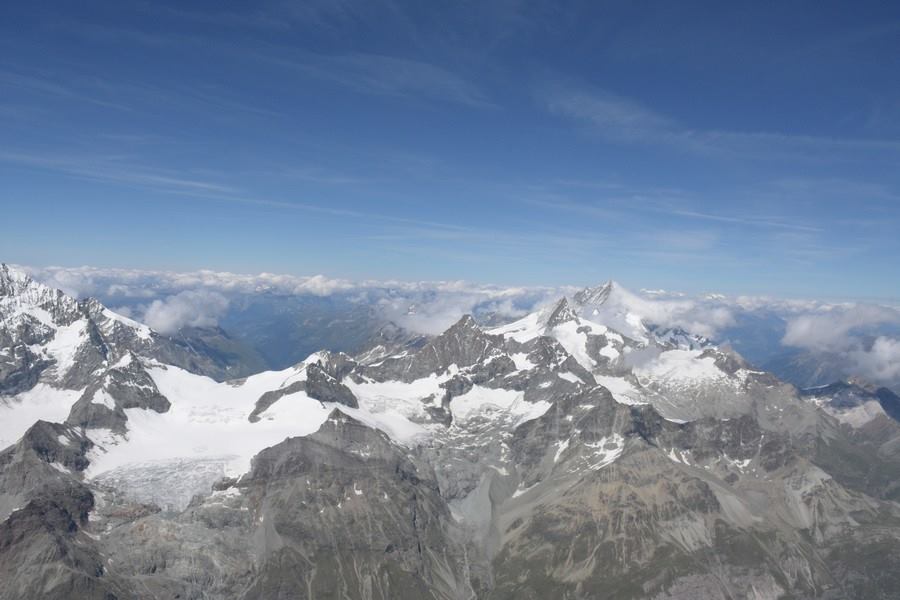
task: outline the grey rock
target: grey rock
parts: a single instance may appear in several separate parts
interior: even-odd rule
[[[466,315],[446,331],[429,342],[413,354],[387,358],[375,365],[370,366],[366,372],[378,380],[412,381],[436,373],[443,373],[453,365],[459,368],[469,367],[503,353],[504,339],[500,336],[490,335],[483,332],[470,315]]]
[[[126,432],[127,417],[124,410],[137,408],[162,413],[169,411],[170,401],[161,394],[138,357],[130,353],[116,366],[107,370],[103,376],[88,386],[72,408],[66,422],[84,429],[108,429],[121,435]],[[105,401],[97,402],[97,396],[104,394]],[[112,407],[106,404],[112,400]]]
[[[349,388],[327,372],[318,362],[307,366],[306,392],[310,397],[323,402],[332,402],[355,408],[359,407],[357,400]]]

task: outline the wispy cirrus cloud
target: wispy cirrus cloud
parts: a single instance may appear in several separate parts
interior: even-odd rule
[[[718,214],[672,207],[661,207],[657,210],[673,215],[700,220],[754,227],[794,230],[808,232],[822,232],[822,228],[809,225],[789,222],[770,218],[739,215]]]
[[[746,131],[692,128],[635,100],[600,89],[555,83],[539,87],[536,93],[538,101],[552,114],[588,124],[594,133],[612,142],[669,146],[688,151],[709,154],[725,154],[737,157],[764,159],[768,160],[786,158],[801,160],[862,160],[858,153],[881,154],[880,158],[894,161],[900,158],[900,141],[889,139],[838,137],[767,131]]]
[[[31,74],[26,75],[10,71],[0,71],[0,87],[70,101],[77,101],[119,111],[131,112],[134,108],[127,104],[108,97],[89,83],[86,86],[84,81],[78,86],[67,83],[51,77]]]
[[[292,51],[275,54],[268,52],[253,52],[250,57],[267,64],[300,72],[306,75],[335,83],[361,93],[383,96],[411,98],[424,98],[469,106],[475,108],[496,108],[479,86],[446,68],[424,61],[410,58],[368,53],[330,54],[299,53]]]
[[[550,112],[562,116],[590,123],[600,135],[616,141],[633,142],[672,143],[685,136],[688,132],[671,119],[624,97],[602,90],[589,90],[565,86],[553,85],[539,91],[539,98]]]
[[[53,171],[80,178],[111,183],[140,186],[163,191],[173,191],[227,193],[236,192],[235,188],[221,183],[187,177],[166,171],[138,166],[123,160],[123,157],[114,156],[75,157],[8,151],[0,151],[0,162],[12,163],[22,166]]]

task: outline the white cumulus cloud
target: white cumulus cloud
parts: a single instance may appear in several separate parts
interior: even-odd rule
[[[884,336],[876,337],[870,348],[861,347],[850,350],[848,355],[857,372],[867,379],[871,381],[893,385],[900,381],[900,340]]]
[[[782,341],[784,345],[802,348],[814,351],[845,351],[858,346],[860,330],[867,327],[888,323],[900,323],[900,312],[892,308],[874,305],[860,304],[856,305],[833,307],[813,314],[803,314],[788,320],[784,337]]]
[[[188,290],[166,298],[154,300],[147,308],[143,316],[143,321],[152,328],[163,334],[171,334],[186,326],[199,327],[214,326],[227,309],[229,301],[222,294],[205,290]]]

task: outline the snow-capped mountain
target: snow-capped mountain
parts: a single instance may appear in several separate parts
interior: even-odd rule
[[[900,473],[900,427],[892,418],[882,418],[876,431],[844,416],[842,390],[820,390],[812,396],[750,367],[739,355],[684,330],[660,329],[637,298],[613,282],[585,290],[508,324],[484,330],[468,315],[433,339],[380,346],[360,357],[321,351],[288,368],[221,383],[169,360],[159,335],[90,301],[77,302],[7,269],[1,284],[5,360],[0,435],[10,446],[0,454],[0,576],[23,572],[0,596],[60,598],[488,598],[887,598],[897,587],[895,563],[900,553],[900,492],[891,477]]]
[[[221,334],[193,331],[174,338],[157,334],[148,327],[109,310],[94,299],[77,300],[33,280],[24,273],[0,263],[0,389],[0,393],[9,395],[28,390],[37,384],[67,389],[81,389],[91,381],[98,370],[116,363],[130,351],[219,379],[230,378],[229,373],[240,370],[232,360],[232,356],[221,348]]]

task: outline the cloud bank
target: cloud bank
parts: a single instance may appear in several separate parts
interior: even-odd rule
[[[861,304],[845,307],[840,307],[815,314],[804,314],[789,320],[787,324],[785,335],[782,341],[785,345],[816,351],[842,351],[859,344],[859,336],[866,328],[889,323],[900,323],[900,311],[887,307],[873,305]]]
[[[187,272],[86,267],[57,267],[35,268],[23,267],[36,279],[79,297],[94,296],[118,308],[130,307],[132,317],[145,322],[153,328],[171,331],[173,327],[202,323],[212,326],[228,307],[218,308],[221,303],[211,302],[205,307],[199,292],[214,293],[225,299],[243,295],[265,294],[326,297],[340,295],[371,305],[387,319],[415,332],[433,335],[442,332],[464,314],[471,314],[493,323],[512,320],[567,295],[571,297],[579,289],[574,287],[508,287],[459,281],[384,281],[374,280],[352,281],[327,277],[323,275],[301,276],[268,273],[244,274],[206,270]],[[662,327],[677,327],[712,338],[733,322],[734,300],[728,300],[723,296],[688,298],[683,295],[655,290],[649,293],[632,293],[618,287],[617,301],[627,304],[631,311]]]
[[[467,313],[488,325],[511,321],[577,291],[575,287],[505,287],[458,281],[352,281],[319,275],[301,276],[268,273],[244,274],[206,270],[186,272],[85,267],[69,268],[57,267],[35,268],[22,267],[36,279],[79,297],[92,296],[167,335],[187,326],[215,326],[238,299],[262,295],[318,297],[326,300],[335,297],[372,309],[376,315],[417,333],[437,335]],[[900,309],[893,307],[865,304],[835,304],[812,300],[790,300],[753,296],[730,297],[719,294],[695,296],[661,290],[646,290],[636,293],[617,286],[617,293],[609,299],[609,310],[623,314],[629,312],[641,315],[647,323],[663,327],[677,327],[715,340],[742,335],[740,318],[747,315],[770,315],[785,323],[780,345],[839,355],[848,372],[878,383],[896,386],[900,379]],[[777,356],[780,332],[775,332],[769,353]]]
[[[86,267],[21,267],[35,279],[77,297],[92,296],[163,333],[168,333],[184,326],[215,325],[227,310],[229,300],[237,297],[267,294],[282,296],[312,296],[324,298],[338,295],[358,303],[372,306],[385,318],[415,332],[433,335],[441,332],[467,313],[504,319],[518,317],[573,290],[569,288],[547,287],[508,287],[478,284],[462,281],[352,281],[327,277],[323,275],[301,276],[268,273],[244,274],[206,270],[186,272],[128,269],[109,269]]]

